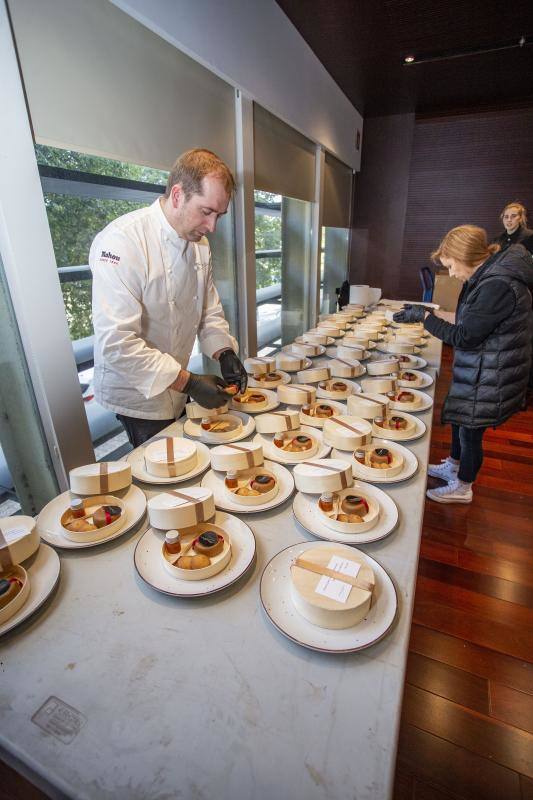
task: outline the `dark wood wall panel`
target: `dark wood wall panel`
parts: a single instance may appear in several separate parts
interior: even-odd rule
[[[422,119],[416,120],[411,161],[402,258],[401,283],[408,293],[418,289],[418,269],[429,262],[428,257],[445,233],[454,226],[469,223],[485,227],[491,237],[500,232],[499,214],[506,203],[519,198],[533,212],[533,108]]]

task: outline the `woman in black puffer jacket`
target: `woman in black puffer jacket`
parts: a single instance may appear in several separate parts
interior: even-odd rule
[[[426,492],[430,498],[442,503],[469,503],[472,499],[472,486],[483,461],[482,439],[486,428],[500,425],[522,408],[527,389],[530,365],[533,322],[531,291],[533,287],[533,260],[522,245],[512,245],[501,253],[498,245],[488,245],[485,230],[466,224],[448,232],[432,257],[465,283],[459,298],[454,324],[420,306],[411,306],[393,316],[396,321],[412,322],[423,321],[426,329],[438,338],[455,348],[451,386],[443,408],[443,421],[452,424],[452,444],[450,456],[439,465],[430,465],[427,474],[447,480],[447,485]]]

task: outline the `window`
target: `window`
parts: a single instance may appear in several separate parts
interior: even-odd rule
[[[335,312],[337,299],[336,291],[347,278],[348,271],[349,239],[349,230],[345,228],[322,227],[320,291],[320,308],[321,314],[327,314]]]
[[[263,355],[271,353],[292,341],[309,327],[308,308],[310,269],[311,223],[311,203],[263,191],[255,190],[255,226],[258,352]]]
[[[93,332],[91,312],[91,289],[92,277],[88,265],[89,250],[95,235],[117,217],[148,205],[163,193],[168,174],[164,171],[37,144],[36,153],[67,318],[91,432],[98,458],[109,455],[108,439],[122,429],[113,414],[100,408],[92,398],[93,352]],[[215,235],[210,237],[214,277],[231,330],[234,335],[237,329],[237,316],[233,212],[231,206],[228,214],[219,221]],[[193,369],[202,370],[202,357],[195,357]],[[111,443],[114,457],[121,454],[115,448],[122,444],[114,439]],[[197,342],[191,357],[200,356]]]

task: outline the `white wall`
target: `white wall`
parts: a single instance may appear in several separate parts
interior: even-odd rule
[[[360,154],[355,147],[356,129],[362,130],[362,118],[274,0],[150,0],[110,0],[116,5],[168,41],[244,92],[268,110],[312,140],[326,148],[345,163],[359,171]]]

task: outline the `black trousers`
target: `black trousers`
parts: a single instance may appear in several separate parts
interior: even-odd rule
[[[483,460],[483,452],[482,441],[486,428],[469,428],[452,424],[452,440],[450,456],[459,462],[458,478],[462,481],[470,483],[474,482],[481,467]]]
[[[166,427],[175,422],[175,418],[164,420],[157,420],[134,418],[118,414],[116,416],[125,429],[129,440],[133,447],[138,447],[152,437],[156,435]]]

